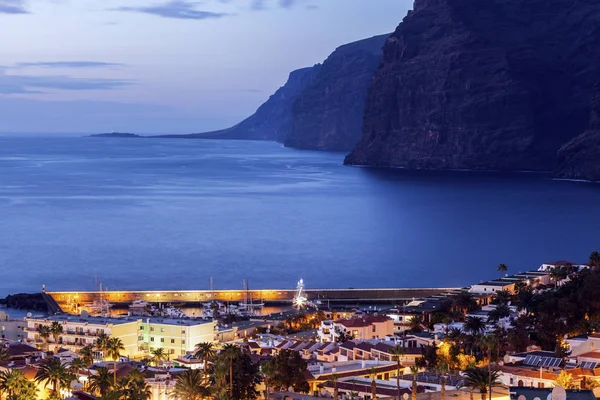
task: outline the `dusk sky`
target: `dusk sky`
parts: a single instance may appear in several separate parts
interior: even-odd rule
[[[144,133],[192,133],[227,127],[248,116],[279,87],[284,84],[290,71],[322,62],[338,45],[393,31],[412,5],[411,0],[155,0],[0,0],[0,37],[2,41],[0,56],[0,133],[85,133],[114,131]]]

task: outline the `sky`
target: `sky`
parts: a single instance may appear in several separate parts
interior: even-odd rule
[[[120,131],[146,134],[202,132],[231,126],[254,112],[276,89],[284,84],[291,71],[321,62],[339,45],[393,31],[412,6],[412,0],[26,0],[0,0],[0,133],[90,133]]]

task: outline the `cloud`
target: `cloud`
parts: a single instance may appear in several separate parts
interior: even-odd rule
[[[291,8],[295,6],[298,2],[297,0],[279,0],[279,3],[280,7],[285,8]]]
[[[266,0],[252,0],[251,7],[250,5],[251,10],[256,11],[261,11],[267,9],[266,4],[265,5]]]
[[[112,10],[119,11],[126,11],[150,14],[166,18],[185,19],[199,20],[220,18],[231,15],[231,14],[206,11],[197,9],[196,2],[181,0],[172,0],[165,3],[150,6],[134,7],[123,6]]]
[[[29,12],[26,7],[24,0],[0,0],[0,14],[28,14]]]
[[[65,76],[39,76],[17,75],[6,75],[0,69],[0,94],[6,95],[17,94],[21,94],[44,93],[44,89],[65,90],[73,91],[90,90],[116,90],[136,83],[132,80],[114,79],[86,78],[76,78]]]
[[[30,67],[57,68],[106,68],[121,67],[125,65],[118,63],[101,62],[91,61],[59,61],[57,62],[26,62],[15,64],[15,67],[19,68]]]

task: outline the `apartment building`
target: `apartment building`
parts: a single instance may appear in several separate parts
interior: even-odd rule
[[[216,323],[203,320],[131,317],[121,318],[87,317],[67,315],[59,315],[45,318],[26,318],[26,341],[39,347],[47,345],[50,350],[65,348],[72,351],[76,351],[87,345],[95,345],[98,335],[103,334],[118,338],[122,341],[124,348],[123,357],[140,358],[149,355],[152,349],[163,348],[173,358],[183,355],[192,350],[198,342],[215,342]],[[53,336],[47,339],[40,337],[39,328],[43,325],[49,326],[55,321],[60,323],[63,329],[56,342]],[[104,358],[104,354],[97,352],[96,357],[100,359]]]

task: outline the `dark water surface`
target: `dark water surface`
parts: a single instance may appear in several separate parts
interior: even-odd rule
[[[251,287],[292,288],[301,276],[309,287],[412,287],[459,286],[498,276],[495,265],[507,263],[509,272],[537,268],[542,262],[557,259],[584,261],[592,250],[600,247],[600,185],[555,181],[533,174],[434,173],[342,167],[343,154],[292,150],[273,143],[221,141],[65,138],[0,138],[0,294],[39,290],[43,283],[50,290],[90,290],[95,288],[95,275],[110,289],[205,289],[213,275],[216,288],[241,288],[243,278],[249,278]]]

